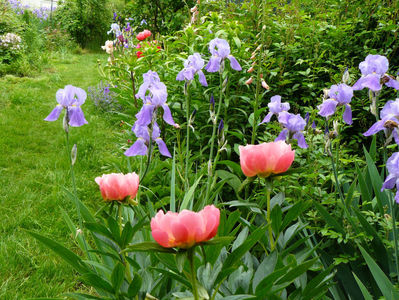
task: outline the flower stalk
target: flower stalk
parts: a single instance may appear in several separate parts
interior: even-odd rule
[[[205,203],[207,203],[209,198],[211,183],[212,185],[213,173],[213,165],[217,162],[213,162],[214,143],[215,139],[217,126],[222,104],[223,94],[223,79],[224,61],[221,63],[223,64],[219,72],[220,83],[219,86],[219,98],[216,116],[215,117],[215,122],[213,123],[213,127],[211,139],[210,153],[209,160],[208,164],[211,164],[211,166],[208,170],[208,175],[207,186],[206,190]]]
[[[191,95],[190,86],[190,82],[186,82],[185,85],[186,106],[186,120],[187,124],[186,137],[186,155],[185,168],[185,172],[186,190],[188,191],[190,183],[188,175],[189,164],[189,160],[190,150],[189,152],[190,146],[189,148],[190,142],[190,128],[191,124],[190,115]]]
[[[266,177],[265,181],[266,193],[266,199],[267,211],[266,218],[268,225],[269,223],[268,230],[270,246],[270,251],[271,253],[274,249],[275,245],[273,236],[273,232],[271,224],[271,197],[270,197],[272,186],[271,182]]]
[[[193,247],[192,247],[187,250],[187,254],[190,265],[190,279],[192,287],[193,297],[194,295],[194,300],[199,300],[198,292],[197,287],[196,277],[196,273],[194,261],[195,246]]]

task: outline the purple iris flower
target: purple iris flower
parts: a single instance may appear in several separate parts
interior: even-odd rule
[[[279,116],[280,113],[288,111],[290,108],[290,106],[288,102],[281,103],[281,97],[280,95],[276,95],[270,98],[272,99],[268,105],[270,111],[269,112],[260,124],[270,122],[272,116],[275,115]]]
[[[115,12],[113,12],[113,20],[115,21],[117,17],[117,13]]]
[[[353,90],[361,90],[366,87],[373,91],[379,91],[382,87],[381,81],[387,86],[399,90],[399,82],[385,73],[388,71],[389,65],[388,59],[384,56],[378,55],[373,55],[369,54],[364,61],[359,64],[359,69],[361,70],[362,76],[353,86]]]
[[[136,142],[127,150],[123,153],[127,156],[146,155],[148,150],[148,145],[150,141],[149,130],[148,126],[144,126],[138,125],[137,120],[132,129],[135,134],[137,138]],[[153,125],[152,135],[152,139],[158,146],[159,151],[162,155],[168,157],[172,157],[164,141],[160,137],[160,129],[157,123],[155,121]]]
[[[130,23],[129,21],[124,29],[126,32],[130,32],[132,28],[131,29]]]
[[[88,123],[85,118],[82,110],[80,106],[84,103],[87,97],[86,92],[82,89],[71,85],[67,85],[63,89],[59,89],[56,93],[56,99],[58,103],[51,113],[43,120],[48,121],[56,121],[59,117],[63,109],[67,109],[67,116],[70,126],[75,127],[79,127],[83,125]]]
[[[194,79],[194,75],[198,73],[199,81],[203,86],[207,87],[208,85],[206,79],[206,78],[202,70],[204,66],[204,61],[201,57],[199,53],[193,53],[195,54],[189,56],[187,60],[184,63],[184,69],[179,72],[176,78],[176,80],[181,81],[185,80],[190,81]]]
[[[305,128],[307,122],[298,114],[292,114],[284,111],[278,115],[279,123],[283,125],[284,129],[280,132],[279,136],[274,141],[281,141],[279,140],[285,141],[287,138],[292,139],[297,139],[299,148],[307,148],[308,146],[305,140],[304,136],[302,132]]]
[[[383,108],[380,112],[380,116],[381,120],[378,121],[371,126],[370,129],[362,135],[367,136],[373,135],[382,130],[384,130],[388,136],[391,131],[396,143],[399,144],[398,125],[399,127],[399,98],[394,101],[391,100],[386,103]]]
[[[142,21],[140,23],[141,27],[143,24],[147,25],[147,23],[145,19],[142,19]]]
[[[353,88],[345,84],[340,84],[338,85],[332,85],[328,93],[329,99],[325,100],[322,104],[318,106],[319,111],[319,115],[326,117],[330,116],[334,114],[338,106],[345,106],[345,110],[343,115],[343,119],[348,125],[352,124],[352,112],[350,104],[351,100],[353,96]]]
[[[150,70],[143,75],[144,81],[135,97],[143,100],[144,104],[141,110],[136,116],[138,116],[138,120],[140,125],[147,125],[151,123],[153,113],[155,108],[162,107],[164,111],[163,118],[165,122],[173,126],[175,125],[169,106],[166,102],[167,98],[167,89],[164,83],[161,82],[159,76],[156,72]]]
[[[215,72],[219,71],[221,67],[221,64],[227,57],[230,61],[231,68],[237,71],[241,71],[242,69],[235,57],[230,54],[230,47],[227,41],[219,38],[216,38],[209,42],[209,50],[212,55],[205,69],[209,72]]]
[[[388,170],[389,174],[386,178],[382,186],[381,191],[382,191],[386,189],[393,189],[396,185],[397,191],[395,196],[395,200],[399,205],[399,189],[398,191],[399,185],[399,152],[396,152],[392,154],[392,155],[387,161],[386,166]]]
[[[113,23],[112,25],[111,23],[111,28],[107,33],[107,34],[114,33],[117,37],[121,35],[122,34],[120,28],[120,27],[117,23]]]

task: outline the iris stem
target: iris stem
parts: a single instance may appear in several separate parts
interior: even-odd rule
[[[222,104],[223,94],[223,72],[221,71],[219,72],[220,76],[219,97],[219,99],[217,111],[215,118],[215,123],[214,121],[211,139],[210,154],[208,163],[212,165],[209,169],[209,165],[208,166],[208,176],[206,192],[205,201],[207,204],[209,198],[210,188],[212,183],[213,173],[213,154],[216,131],[217,126],[221,108]],[[224,64],[224,62],[221,63]],[[222,69],[224,69],[223,66]]]
[[[186,118],[187,124],[186,143],[186,154],[185,171],[186,191],[188,191],[190,183],[189,180],[188,176],[189,162],[189,158],[190,150],[189,152],[190,136],[190,113],[191,95],[190,86],[189,82],[186,82],[187,87],[186,88]]]
[[[256,132],[256,127],[258,126],[257,117],[258,119],[257,113],[259,106],[259,99],[261,82],[262,66],[263,62],[262,57],[263,44],[264,45],[265,30],[261,30],[261,43],[258,45],[260,46],[258,58],[257,63],[258,63],[257,74],[256,84],[255,97],[254,110],[253,127],[251,140],[251,144],[255,144]],[[266,6],[265,8],[266,2],[267,1],[263,1],[264,5],[263,4],[262,14],[261,16],[262,20],[261,24],[263,24],[265,14]]]
[[[190,278],[192,286],[193,296],[194,296],[194,300],[199,300],[198,293],[197,289],[196,276],[194,261],[195,246],[187,250],[187,253],[190,265]]]
[[[69,157],[70,167],[72,185],[73,189],[73,193],[75,198],[75,203],[78,215],[78,220],[81,231],[82,240],[84,248],[85,251],[87,256],[91,259],[91,256],[87,246],[83,231],[83,225],[81,213],[79,203],[78,204],[79,199],[77,193],[76,183],[73,164],[70,150],[69,135],[69,125],[66,125],[67,128],[65,129],[66,137],[66,144],[67,156]],[[68,112],[66,112],[66,120],[65,124],[69,122],[69,119]]]

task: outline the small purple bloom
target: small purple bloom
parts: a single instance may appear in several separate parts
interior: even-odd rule
[[[280,95],[276,95],[270,98],[272,99],[268,105],[269,109],[269,112],[260,124],[270,122],[272,116],[274,115],[279,116],[280,113],[288,111],[290,108],[290,106],[288,102],[281,103],[281,97]]]
[[[352,124],[352,112],[350,104],[351,100],[353,96],[353,91],[351,87],[345,84],[340,84],[338,85],[332,85],[329,91],[328,95],[330,98],[326,100],[320,105],[318,107],[319,111],[319,115],[326,117],[333,115],[335,113],[337,106],[345,106],[345,110],[343,116],[344,121],[348,124]]]
[[[145,19],[142,19],[142,21],[140,23],[141,27],[143,24],[147,25],[147,23]]]
[[[79,127],[83,125],[88,123],[85,118],[82,110],[80,106],[84,103],[87,97],[86,92],[82,89],[71,85],[67,85],[63,89],[59,89],[56,93],[56,99],[58,104],[48,116],[43,120],[48,121],[56,121],[59,117],[63,109],[66,109],[69,123],[70,126],[75,127]]]
[[[115,21],[117,17],[117,13],[115,12],[113,12],[113,20]]]
[[[127,32],[130,32],[132,28],[131,27],[129,21],[126,25],[127,26],[123,29]]]
[[[135,134],[137,138],[136,142],[127,150],[123,153],[127,156],[147,155],[148,145],[150,141],[149,130],[148,126],[144,126],[138,125],[137,120],[132,129]],[[160,137],[160,129],[157,123],[155,121],[153,125],[152,136],[152,141],[155,141],[161,154],[167,157],[172,157],[164,141]]]
[[[224,128],[224,123],[222,118],[218,126],[218,134],[219,136]]]
[[[280,124],[282,124],[284,128],[279,135],[274,141],[280,141],[280,140],[284,141],[288,138],[289,139],[297,139],[299,148],[307,148],[308,146],[305,140],[304,136],[302,132],[305,128],[307,122],[298,114],[294,115],[287,112],[283,112],[278,117]]]
[[[353,90],[361,90],[366,87],[373,91],[379,91],[382,87],[381,81],[385,83],[389,87],[399,90],[399,82],[392,78],[385,73],[388,71],[389,65],[388,59],[384,56],[378,55],[373,55],[369,54],[364,61],[359,64],[359,69],[361,70],[362,76],[353,86]]]
[[[213,111],[215,107],[215,102],[213,94],[211,94],[210,101],[211,110]]]
[[[394,138],[396,143],[399,144],[398,125],[399,127],[399,98],[394,101],[391,100],[386,103],[383,108],[380,112],[380,116],[381,120],[378,121],[371,126],[370,129],[363,134],[365,136],[369,136],[373,135],[382,130],[383,130],[387,133],[392,132]]]
[[[392,155],[387,161],[386,166],[388,170],[389,175],[386,178],[382,186],[381,191],[385,190],[386,189],[393,189],[396,185],[397,191],[395,196],[395,200],[399,205],[399,189],[398,191],[399,185],[399,152],[396,152],[392,154]]]
[[[227,41],[219,38],[216,38],[209,42],[209,50],[212,55],[205,69],[209,72],[216,72],[220,71],[222,61],[224,61],[227,57],[230,61],[231,68],[237,71],[241,71],[242,69],[235,57],[230,54],[230,47]]]
[[[176,80],[181,81],[185,80],[190,81],[194,79],[194,75],[198,73],[199,81],[203,86],[207,87],[208,85],[204,74],[202,70],[202,69],[204,65],[204,61],[201,57],[199,53],[193,53],[195,54],[189,56],[187,60],[184,63],[184,69],[177,74]]]

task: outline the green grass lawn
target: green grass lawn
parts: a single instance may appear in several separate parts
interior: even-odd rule
[[[53,62],[50,68],[33,78],[18,78],[10,75],[0,78],[0,249],[0,299],[21,299],[33,297],[54,297],[66,292],[86,289],[78,280],[78,274],[56,255],[27,234],[26,230],[35,231],[52,238],[69,248],[75,249],[74,240],[62,218],[60,208],[64,208],[76,222],[77,215],[73,205],[65,197],[63,186],[70,188],[69,164],[65,148],[65,134],[62,128],[62,118],[55,122],[42,121],[56,105],[55,92],[66,85],[71,84],[87,90],[87,86],[96,85],[101,79],[97,71],[97,60],[106,61],[106,56],[98,54],[84,54],[71,56]],[[82,107],[89,124],[78,128],[71,128],[70,132],[71,144],[76,143],[78,148],[78,158],[75,169],[79,196],[87,204],[95,209],[97,202],[101,202],[101,196],[94,178],[104,173],[103,167],[122,159],[122,151],[118,151],[116,134],[118,129],[104,113],[99,112],[89,98]]]

